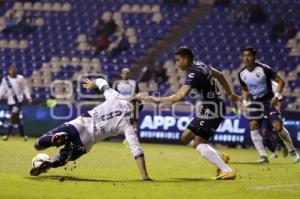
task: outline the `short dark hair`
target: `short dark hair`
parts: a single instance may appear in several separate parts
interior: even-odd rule
[[[252,52],[250,53],[254,56],[256,56],[256,49],[252,46],[246,46],[248,47],[244,48],[242,52],[247,51]]]
[[[179,55],[185,57],[186,57],[191,60],[195,59],[194,58],[194,55],[191,49],[187,46],[182,46],[180,47],[176,50],[175,55]]]

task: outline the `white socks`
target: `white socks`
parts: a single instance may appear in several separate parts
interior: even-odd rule
[[[232,169],[226,165],[215,150],[207,144],[199,144],[196,149],[198,152],[210,162],[219,168],[223,172],[232,172]]]
[[[258,152],[259,152],[260,156],[267,156],[264,148],[263,141],[261,135],[260,135],[258,130],[251,130],[251,138],[254,144],[254,145]]]
[[[289,133],[285,127],[284,126],[281,132],[278,132],[279,136],[284,143],[287,148],[289,151],[290,152],[294,150],[294,147]]]

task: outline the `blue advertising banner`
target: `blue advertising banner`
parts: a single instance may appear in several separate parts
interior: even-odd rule
[[[180,143],[180,137],[182,133],[186,128],[194,116],[189,113],[176,113],[176,117],[171,111],[163,111],[158,115],[154,115],[154,113],[149,111],[142,111],[139,115],[139,120],[138,124],[139,130],[139,136],[141,141],[152,142],[175,143]],[[244,147],[252,145],[251,139],[248,126],[248,121],[243,115],[235,117],[228,115],[220,125],[211,141],[214,143],[227,144],[225,145],[233,146],[240,145]],[[299,114],[296,112],[286,112],[285,114],[284,125],[289,131],[296,147],[300,148],[300,123]]]
[[[181,135],[188,125],[194,116],[192,113],[179,112],[163,111],[156,115],[150,111],[143,111],[139,113],[138,128],[138,133],[140,140],[145,142],[168,143],[174,143],[179,144]],[[24,106],[22,109],[22,114],[25,130],[30,136],[39,136],[71,119],[73,119],[84,112],[91,109],[92,105],[86,104],[88,105],[79,107],[64,105],[59,105],[52,109],[45,106]],[[247,119],[241,115],[240,117],[228,115],[218,128],[217,132],[211,140],[214,143],[218,143],[233,146],[240,145],[245,147],[253,144],[252,143],[249,132],[248,123]],[[300,117],[298,112],[284,112],[284,125],[289,130],[292,139],[296,147],[300,149]],[[10,116],[7,105],[0,105],[0,134],[5,134]],[[17,125],[13,133],[18,133]]]

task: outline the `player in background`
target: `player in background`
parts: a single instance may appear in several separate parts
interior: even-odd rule
[[[132,103],[133,109],[133,117],[132,117],[134,125],[136,126],[137,124],[138,116],[138,112],[144,107],[141,105],[141,101],[135,98],[134,96],[139,92],[138,81],[139,80],[130,79],[129,77],[130,73],[130,69],[128,68],[123,68],[121,74],[121,80],[118,80],[113,83],[113,88],[117,91],[123,96],[124,96],[124,99],[128,100]]]
[[[287,157],[288,153],[288,149],[287,149],[282,141],[275,132],[275,135],[272,130],[272,126],[269,120],[268,119],[267,115],[265,115],[261,125],[261,133],[263,141],[264,146],[266,146],[272,153],[271,158],[278,158],[277,151],[278,148],[282,149],[283,157]],[[282,100],[283,98],[281,94],[278,98],[278,105],[280,112],[282,109]],[[276,93],[277,88],[278,84],[274,81],[272,81],[272,89],[273,93]],[[271,135],[270,136],[270,131],[273,134]]]
[[[11,133],[13,128],[13,124],[17,124],[19,127],[19,131],[20,129],[21,136],[23,136],[26,142],[28,138],[24,131],[23,122],[20,118],[20,113],[24,99],[24,94],[29,104],[32,102],[30,91],[29,87],[27,86],[25,78],[21,75],[17,75],[17,70],[15,65],[11,65],[8,69],[8,75],[3,78],[0,87],[0,99],[5,98],[7,98],[7,103],[9,107],[11,116],[10,117],[7,134],[2,137],[3,141],[7,141]]]
[[[212,179],[223,180],[235,179],[236,173],[225,163],[230,159],[217,151],[208,144],[210,139],[215,133],[225,114],[225,105],[218,92],[215,80],[219,82],[225,91],[230,100],[234,102],[238,101],[238,96],[233,93],[232,92],[226,80],[221,72],[212,67],[208,67],[203,63],[194,61],[194,55],[191,49],[183,45],[182,47],[178,48],[175,54],[175,58],[176,66],[182,70],[187,72],[187,76],[184,85],[180,88],[176,94],[166,97],[139,96],[140,99],[151,102],[158,103],[164,103],[168,102],[173,103],[183,100],[188,95],[192,89],[196,89],[202,97],[203,108],[191,122],[181,136],[181,141],[188,143],[194,140],[194,147],[204,158],[217,167],[217,176]]]
[[[280,111],[277,105],[280,96],[284,87],[285,83],[284,79],[269,67],[269,66],[255,61],[256,57],[256,52],[255,48],[250,46],[243,49],[243,64],[245,65],[238,75],[242,89],[243,101],[244,106],[249,107],[249,122],[251,134],[251,137],[255,147],[259,153],[260,159],[256,162],[261,163],[265,163],[269,162],[264,148],[262,138],[259,133],[259,129],[262,121],[265,115],[266,115],[272,126],[273,130],[277,133],[284,143],[288,149],[292,157],[292,161],[295,163],[299,162],[300,158],[294,147],[288,131],[283,125]],[[273,93],[272,88],[271,82],[272,80],[276,81],[278,84],[275,94]]]
[[[59,147],[63,146],[60,150],[58,155],[57,155],[49,162],[43,162],[39,167],[31,169],[30,174],[36,176],[49,169],[59,167],[65,165],[69,161],[74,161],[84,154],[90,151],[93,145],[103,140],[103,139],[124,133],[141,174],[143,180],[151,180],[147,173],[143,150],[140,145],[136,132],[133,126],[130,122],[131,106],[129,106],[128,101],[123,99],[123,97],[116,91],[110,88],[107,82],[103,79],[100,78],[93,81],[87,79],[83,84],[84,89],[93,89],[98,87],[100,91],[104,93],[106,101],[75,119],[64,124],[59,127],[52,130],[40,137],[36,142],[34,146],[36,150],[43,150],[53,146]]]

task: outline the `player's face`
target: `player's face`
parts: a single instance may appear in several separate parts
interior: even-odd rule
[[[122,71],[121,77],[125,80],[128,80],[129,78],[129,71]]]
[[[12,66],[11,68],[10,66],[8,72],[9,76],[14,77],[16,77],[17,74],[16,67]]]
[[[188,58],[178,55],[175,55],[175,65],[181,69],[182,70],[187,70],[189,66],[188,63]]]
[[[244,51],[243,54],[243,62],[246,66],[254,64],[255,60],[255,56],[249,51]]]

